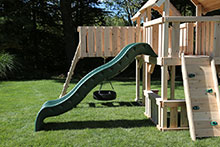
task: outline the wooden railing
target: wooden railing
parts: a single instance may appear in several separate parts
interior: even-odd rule
[[[180,53],[183,53],[189,55],[205,55],[217,57],[220,57],[220,50],[217,48],[220,47],[220,17],[170,17],[164,17],[160,18],[150,21],[144,23],[144,27],[143,34],[147,34],[143,36],[143,40],[151,45],[156,53],[158,53],[158,56],[161,57],[163,52],[168,52],[167,57],[179,57]],[[165,48],[164,44],[167,43],[164,41],[168,41],[168,49],[165,51],[163,51]],[[165,28],[165,23],[169,23],[169,27]],[[165,33],[165,29],[168,29],[168,34]],[[165,38],[169,36],[168,40]]]
[[[80,27],[78,28],[80,39],[80,57],[111,57],[115,56],[119,53],[122,48],[131,43],[142,42],[143,42],[143,28],[141,27]]]

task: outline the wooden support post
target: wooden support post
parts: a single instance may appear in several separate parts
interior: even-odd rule
[[[147,64],[146,62],[143,62],[142,75],[142,104],[145,104],[145,99],[144,90],[146,90],[147,86],[147,78],[146,80],[148,72],[147,71],[147,66],[146,68]]]
[[[201,34],[202,36],[201,31],[201,22],[197,22],[196,29],[196,54],[199,55],[201,54]],[[197,5],[196,8],[196,16],[201,16],[202,14],[202,6],[201,5]]]
[[[170,99],[175,99],[175,73],[176,73],[175,69],[176,67],[175,66],[171,66],[171,84],[170,95]]]
[[[191,106],[192,106],[190,98],[189,86],[188,79],[188,75],[187,73],[185,59],[184,55],[183,53],[181,59],[182,64],[181,69],[182,67],[183,81],[184,87],[184,91],[186,99],[188,119],[189,123],[190,133],[192,140],[194,141],[196,140],[195,127],[193,116],[193,112]]]
[[[140,72],[139,61],[140,60],[136,59],[136,96],[135,101],[141,100],[140,99]]]
[[[161,68],[161,96],[162,100],[167,100],[167,85],[168,69],[166,65],[163,65]],[[168,49],[169,33],[169,23],[167,22],[166,21],[163,25],[163,30],[162,39],[163,37],[162,44],[162,57],[167,57],[168,55]],[[161,127],[163,128],[167,128],[167,109],[168,108],[164,107],[162,108],[161,109]],[[168,0],[166,0],[164,4],[163,16],[169,16],[169,5],[170,1]]]
[[[176,22],[172,24],[172,28],[173,26],[172,31],[172,48],[171,46],[172,50],[171,53],[171,57],[177,57],[179,56],[180,46],[180,23],[178,22]]]
[[[79,54],[80,56],[80,48],[81,42],[79,42],[79,44],[75,53],[74,57],[72,61],[72,64],[71,65],[68,73],[67,76],[65,83],[64,83],[62,91],[59,97],[60,98],[65,95],[67,90],[72,77],[73,76],[75,67],[80,57]]]

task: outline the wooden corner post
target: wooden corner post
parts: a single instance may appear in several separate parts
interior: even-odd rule
[[[162,100],[167,100],[167,93],[168,75],[168,69],[167,65],[162,65],[161,70],[161,96]],[[162,57],[167,57],[168,55],[168,50],[169,32],[169,23],[167,22],[166,21],[163,25],[163,30],[162,39],[163,37],[162,44]],[[158,120],[161,120],[161,127],[163,128],[167,128],[167,108],[165,107],[161,108],[159,108],[159,111],[161,111],[161,119]],[[169,5],[170,1],[168,0],[166,0],[164,4],[162,5],[164,5],[163,9],[164,7],[163,13],[163,17],[168,16],[169,16]]]

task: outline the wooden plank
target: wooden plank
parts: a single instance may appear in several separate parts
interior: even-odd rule
[[[159,31],[159,25],[154,25],[153,28],[153,46],[152,47],[155,53],[158,54],[158,41],[159,37],[158,39],[159,33],[158,35]]]
[[[162,34],[163,30],[163,26],[161,23],[159,26],[159,32],[158,45],[158,56],[161,57],[162,57],[162,47],[163,43],[162,42],[163,39]]]
[[[214,50],[213,52],[214,48],[214,22],[210,22],[210,27],[211,31],[210,36],[210,47],[209,52],[210,50],[210,56],[212,56],[213,58],[214,54]]]
[[[200,130],[196,130],[196,136],[199,137],[203,137],[216,136],[220,136],[220,129],[198,129]]]
[[[211,120],[207,121],[195,121],[196,130],[197,129],[216,129],[214,128],[219,129],[220,129],[220,125],[214,126],[213,127],[210,123],[212,122],[210,121],[215,121],[219,123],[220,123],[220,120]]]
[[[129,27],[128,30],[128,40],[127,44],[130,44],[135,42],[135,28],[133,27]]]
[[[198,113],[194,113],[193,117],[194,115],[194,120],[199,121],[206,121],[215,120],[219,119],[219,112],[196,112]]]
[[[140,42],[140,31],[141,31],[140,27],[137,27],[136,30],[136,37],[135,41],[136,43]]]
[[[206,31],[205,24],[203,21],[201,24],[201,54],[204,55],[205,55],[206,51],[206,47],[205,49],[206,45],[206,41],[205,39],[206,37],[206,33],[205,35]]]
[[[87,27],[79,27],[79,32],[80,36],[79,40],[80,38],[80,44],[81,42],[80,47],[81,45],[80,50],[80,57],[87,57],[87,50],[86,52],[87,48],[87,29],[88,31]]]
[[[163,128],[167,128],[167,107],[163,107],[162,109],[161,107],[161,121],[160,119],[161,123],[161,127]]]
[[[142,67],[143,65],[142,72],[142,103],[144,104],[145,103],[145,99],[144,90],[148,90],[147,87],[148,86],[147,83],[147,78],[146,80],[148,72],[146,71],[148,70],[146,66],[147,66],[147,63],[143,62],[143,63]]]
[[[214,37],[214,44],[213,49],[215,58],[216,57],[220,57],[220,49],[219,51],[220,43],[220,22],[216,22],[215,24]]]
[[[117,27],[113,27],[112,30],[112,55],[115,56],[117,55],[118,39],[117,36],[118,38],[118,28]]]
[[[196,22],[211,21],[215,21],[219,22],[220,21],[220,17],[218,16],[167,16],[163,17],[163,22]]]
[[[139,60],[136,59],[136,97],[135,101],[141,100],[140,99],[140,73]]]
[[[173,107],[171,108],[170,109],[170,128],[174,128],[178,127],[178,111],[177,107]]]
[[[112,35],[111,28],[109,27],[105,27],[104,30],[104,57],[110,57],[111,55],[112,48],[111,47],[110,40],[112,40]]]
[[[161,69],[161,97],[163,100],[167,100],[167,88],[168,80],[167,73],[168,71],[167,66],[162,66]]]
[[[185,106],[185,100],[166,100],[162,101],[162,107],[174,107]]]
[[[196,140],[195,127],[193,119],[194,120],[193,112],[191,107],[192,105],[190,97],[190,93],[188,80],[188,76],[186,68],[186,64],[184,55],[182,53],[182,67],[181,65],[183,77],[184,90],[186,102],[187,110],[187,114],[189,123],[190,133],[192,140]]]
[[[214,75],[212,75],[214,83],[214,87],[216,96],[216,102],[218,107],[218,111],[220,115],[220,95],[218,81],[216,69],[215,64],[216,66],[215,62],[216,61],[212,59],[211,62],[211,66],[212,74]]]
[[[209,65],[209,58],[206,58],[209,56],[199,56],[201,57],[198,56],[196,57],[197,56],[194,57],[192,56],[189,61],[188,59],[186,62],[186,64],[190,65],[194,65],[203,64],[204,65],[205,64]],[[199,57],[199,60],[201,62],[198,62],[198,58]]]
[[[101,57],[102,55],[102,28],[101,27],[97,27],[96,30],[96,56]]]
[[[205,53],[206,55],[210,55],[210,50],[209,52],[210,48],[210,31],[211,33],[210,28],[210,22],[205,22],[205,26],[206,30],[205,35],[206,33],[205,38],[205,40],[204,40],[206,43],[206,47],[205,45],[206,50]]]
[[[188,126],[188,122],[187,115],[186,106],[181,106],[180,119],[180,127],[187,127]]]
[[[143,42],[146,42],[147,44],[147,28],[144,27],[143,30]]]
[[[187,36],[188,35],[187,39],[188,37],[187,41],[187,45],[188,49],[186,50],[188,50],[188,54],[193,55],[193,46],[194,34],[194,30],[193,23],[187,23],[187,28],[188,32]]]
[[[94,42],[94,36],[95,38],[94,33],[94,27],[88,27],[88,46],[87,50],[88,48],[88,53],[89,57],[94,57],[95,53]]]
[[[210,97],[203,97],[193,98],[192,101],[193,104],[196,103],[194,104],[199,103],[204,103],[209,104],[207,103],[211,104],[215,104],[216,102],[216,97],[214,96]]]
[[[148,27],[153,26],[158,24],[162,24],[164,21],[164,17],[161,17],[150,21],[144,22],[143,25],[144,27]]]
[[[173,23],[172,34],[172,48],[171,57],[178,57],[180,48],[180,47],[179,43],[180,45],[179,39],[180,41],[180,23]]]
[[[171,81],[170,95],[170,99],[175,99],[175,79],[176,69],[175,71],[176,67],[175,66],[171,66],[171,79],[170,83]]]
[[[162,38],[163,36],[162,43],[162,57],[167,57],[168,55],[168,46],[169,32],[169,23],[165,23],[164,22],[163,27]]]

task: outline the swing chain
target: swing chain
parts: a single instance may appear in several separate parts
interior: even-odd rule
[[[113,85],[111,81],[107,81],[109,82],[111,87],[113,91],[115,91]],[[101,91],[102,87],[104,83],[105,82],[101,82],[100,86],[99,91]],[[104,65],[106,63],[106,59],[108,58],[103,57],[104,61]],[[106,81],[106,80],[105,79],[105,81]]]

